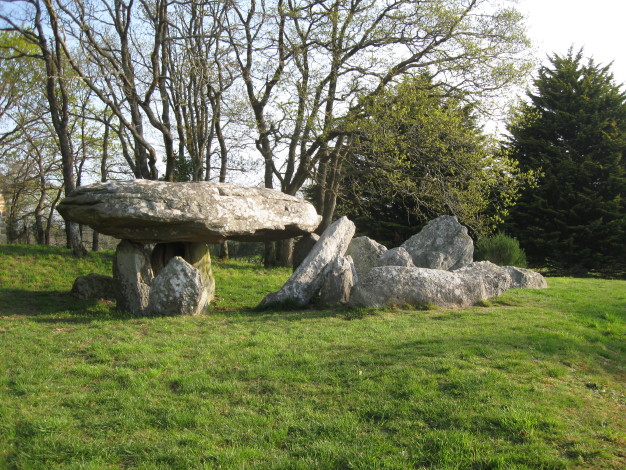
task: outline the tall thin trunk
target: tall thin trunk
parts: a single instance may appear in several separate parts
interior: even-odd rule
[[[55,198],[50,207],[48,218],[46,225],[45,232],[45,244],[50,246],[51,242],[51,238],[50,238],[53,219],[55,208],[63,193],[63,189],[59,189]]]
[[[67,198],[76,188],[74,174],[74,156],[71,143],[68,124],[70,115],[69,110],[70,98],[67,92],[63,69],[63,56],[58,19],[51,0],[43,0],[50,18],[50,25],[54,36],[53,49],[49,48],[49,44],[45,34],[39,3],[36,3],[36,15],[35,24],[37,31],[38,44],[44,60],[46,69],[46,96],[49,106],[50,114],[58,139],[58,144],[62,159],[62,170],[65,194]],[[66,227],[67,245],[72,251],[75,256],[83,256],[87,254],[83,246],[77,224],[66,220]]]
[[[44,217],[44,206],[46,197],[46,193],[45,189],[42,189],[38,201],[37,205],[35,209],[35,237],[36,243],[41,245],[45,244],[45,232],[43,219]]]

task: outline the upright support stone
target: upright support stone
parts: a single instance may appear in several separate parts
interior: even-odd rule
[[[214,298],[215,286],[215,282],[212,271],[212,265],[208,243],[196,243],[174,242],[172,243],[160,243],[155,246],[151,256],[151,262],[155,277],[167,266],[171,259],[178,256],[182,258],[193,267],[197,269],[201,275],[207,298],[209,302]]]
[[[190,265],[198,270],[202,279],[208,302],[213,301],[215,290],[215,280],[212,271],[212,265],[208,243],[185,243],[185,252],[183,257]]]
[[[144,314],[148,306],[148,298],[153,275],[150,258],[152,246],[133,242],[126,240],[122,240],[117,247],[113,267],[117,308],[135,314]]]
[[[181,257],[175,255],[153,280],[150,292],[148,313],[154,315],[195,315],[203,312],[208,304],[207,291],[204,287],[201,272]]]

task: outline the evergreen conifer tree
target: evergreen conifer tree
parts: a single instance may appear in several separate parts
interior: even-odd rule
[[[528,93],[529,102],[521,105],[508,128],[511,135],[508,145],[510,156],[518,160],[522,170],[537,171],[537,187],[526,191],[511,212],[507,230],[518,238],[534,264],[547,263],[562,267],[587,269],[619,266],[626,263],[626,100],[626,95],[615,82],[609,66],[599,66],[592,59],[583,64],[582,50],[574,54],[571,49],[566,56],[553,55],[549,59],[549,64],[541,68],[534,84],[537,91]]]

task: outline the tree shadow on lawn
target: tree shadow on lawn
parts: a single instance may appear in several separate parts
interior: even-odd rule
[[[123,320],[133,318],[131,314],[115,310],[114,303],[103,301],[83,301],[76,299],[70,295],[69,291],[49,290],[0,289],[0,316],[28,317],[37,322],[62,323],[86,323],[106,319],[116,319]]]
[[[70,323],[81,324],[104,320],[117,320],[121,321],[140,318],[160,318],[161,316],[133,314],[129,312],[120,311],[115,308],[115,302],[107,301],[88,301],[76,299],[70,295],[69,291],[47,290],[0,289],[0,316],[29,318],[35,322],[46,323]],[[340,317],[345,315],[348,310],[343,307],[324,309],[314,307],[277,306],[270,309],[260,309],[256,307],[244,307],[229,309],[214,309],[209,305],[209,310],[204,314],[209,316],[214,314],[227,315],[239,318],[245,317],[250,321],[298,321],[317,318]]]

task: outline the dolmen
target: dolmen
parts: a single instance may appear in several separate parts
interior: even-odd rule
[[[73,291],[80,297],[81,286],[88,285],[91,293],[99,290],[93,284],[100,282],[103,286],[100,291],[113,287],[118,309],[141,315],[184,314],[198,314],[205,310],[214,296],[215,287],[208,244],[217,243],[223,240],[256,241],[263,242],[290,238],[313,232],[322,220],[312,205],[304,200],[275,190],[260,188],[246,188],[229,184],[205,182],[166,182],[146,180],[99,183],[79,188],[59,204],[58,211],[67,220],[87,225],[101,233],[122,239],[116,250],[113,271],[113,280],[94,277],[76,279]]]
[[[58,210],[65,219],[90,226],[96,231],[122,239],[116,250],[112,277],[91,274],[77,278],[72,289],[73,295],[85,299],[114,297],[118,309],[141,315],[197,314],[205,311],[214,296],[215,286],[208,244],[231,240],[265,242],[301,236],[295,248],[293,274],[280,290],[265,296],[260,306],[306,306],[312,303],[327,305],[343,304],[358,307],[412,306],[466,307],[516,288],[544,288],[548,286],[541,274],[525,269],[473,261],[473,242],[466,229],[454,216],[442,216],[429,222],[422,230],[398,247],[390,249],[366,237],[354,237],[356,225],[344,216],[336,220],[319,237],[312,233],[322,220],[310,203],[274,190],[205,182],[176,183],[144,180],[131,181],[100,183],[79,188],[59,204]]]
[[[390,250],[375,241],[365,237],[353,238],[355,225],[344,216],[330,225],[296,268],[292,276],[279,291],[270,294],[261,302],[262,306],[281,304],[304,306],[314,300],[323,304],[341,303],[356,307],[410,306],[419,308],[436,306],[446,308],[467,307],[501,294],[510,288],[546,288],[547,284],[543,276],[531,270],[509,266],[501,267],[487,261],[473,262],[473,242],[466,228],[453,216],[442,216],[428,223],[423,230],[409,239],[399,247]]]

